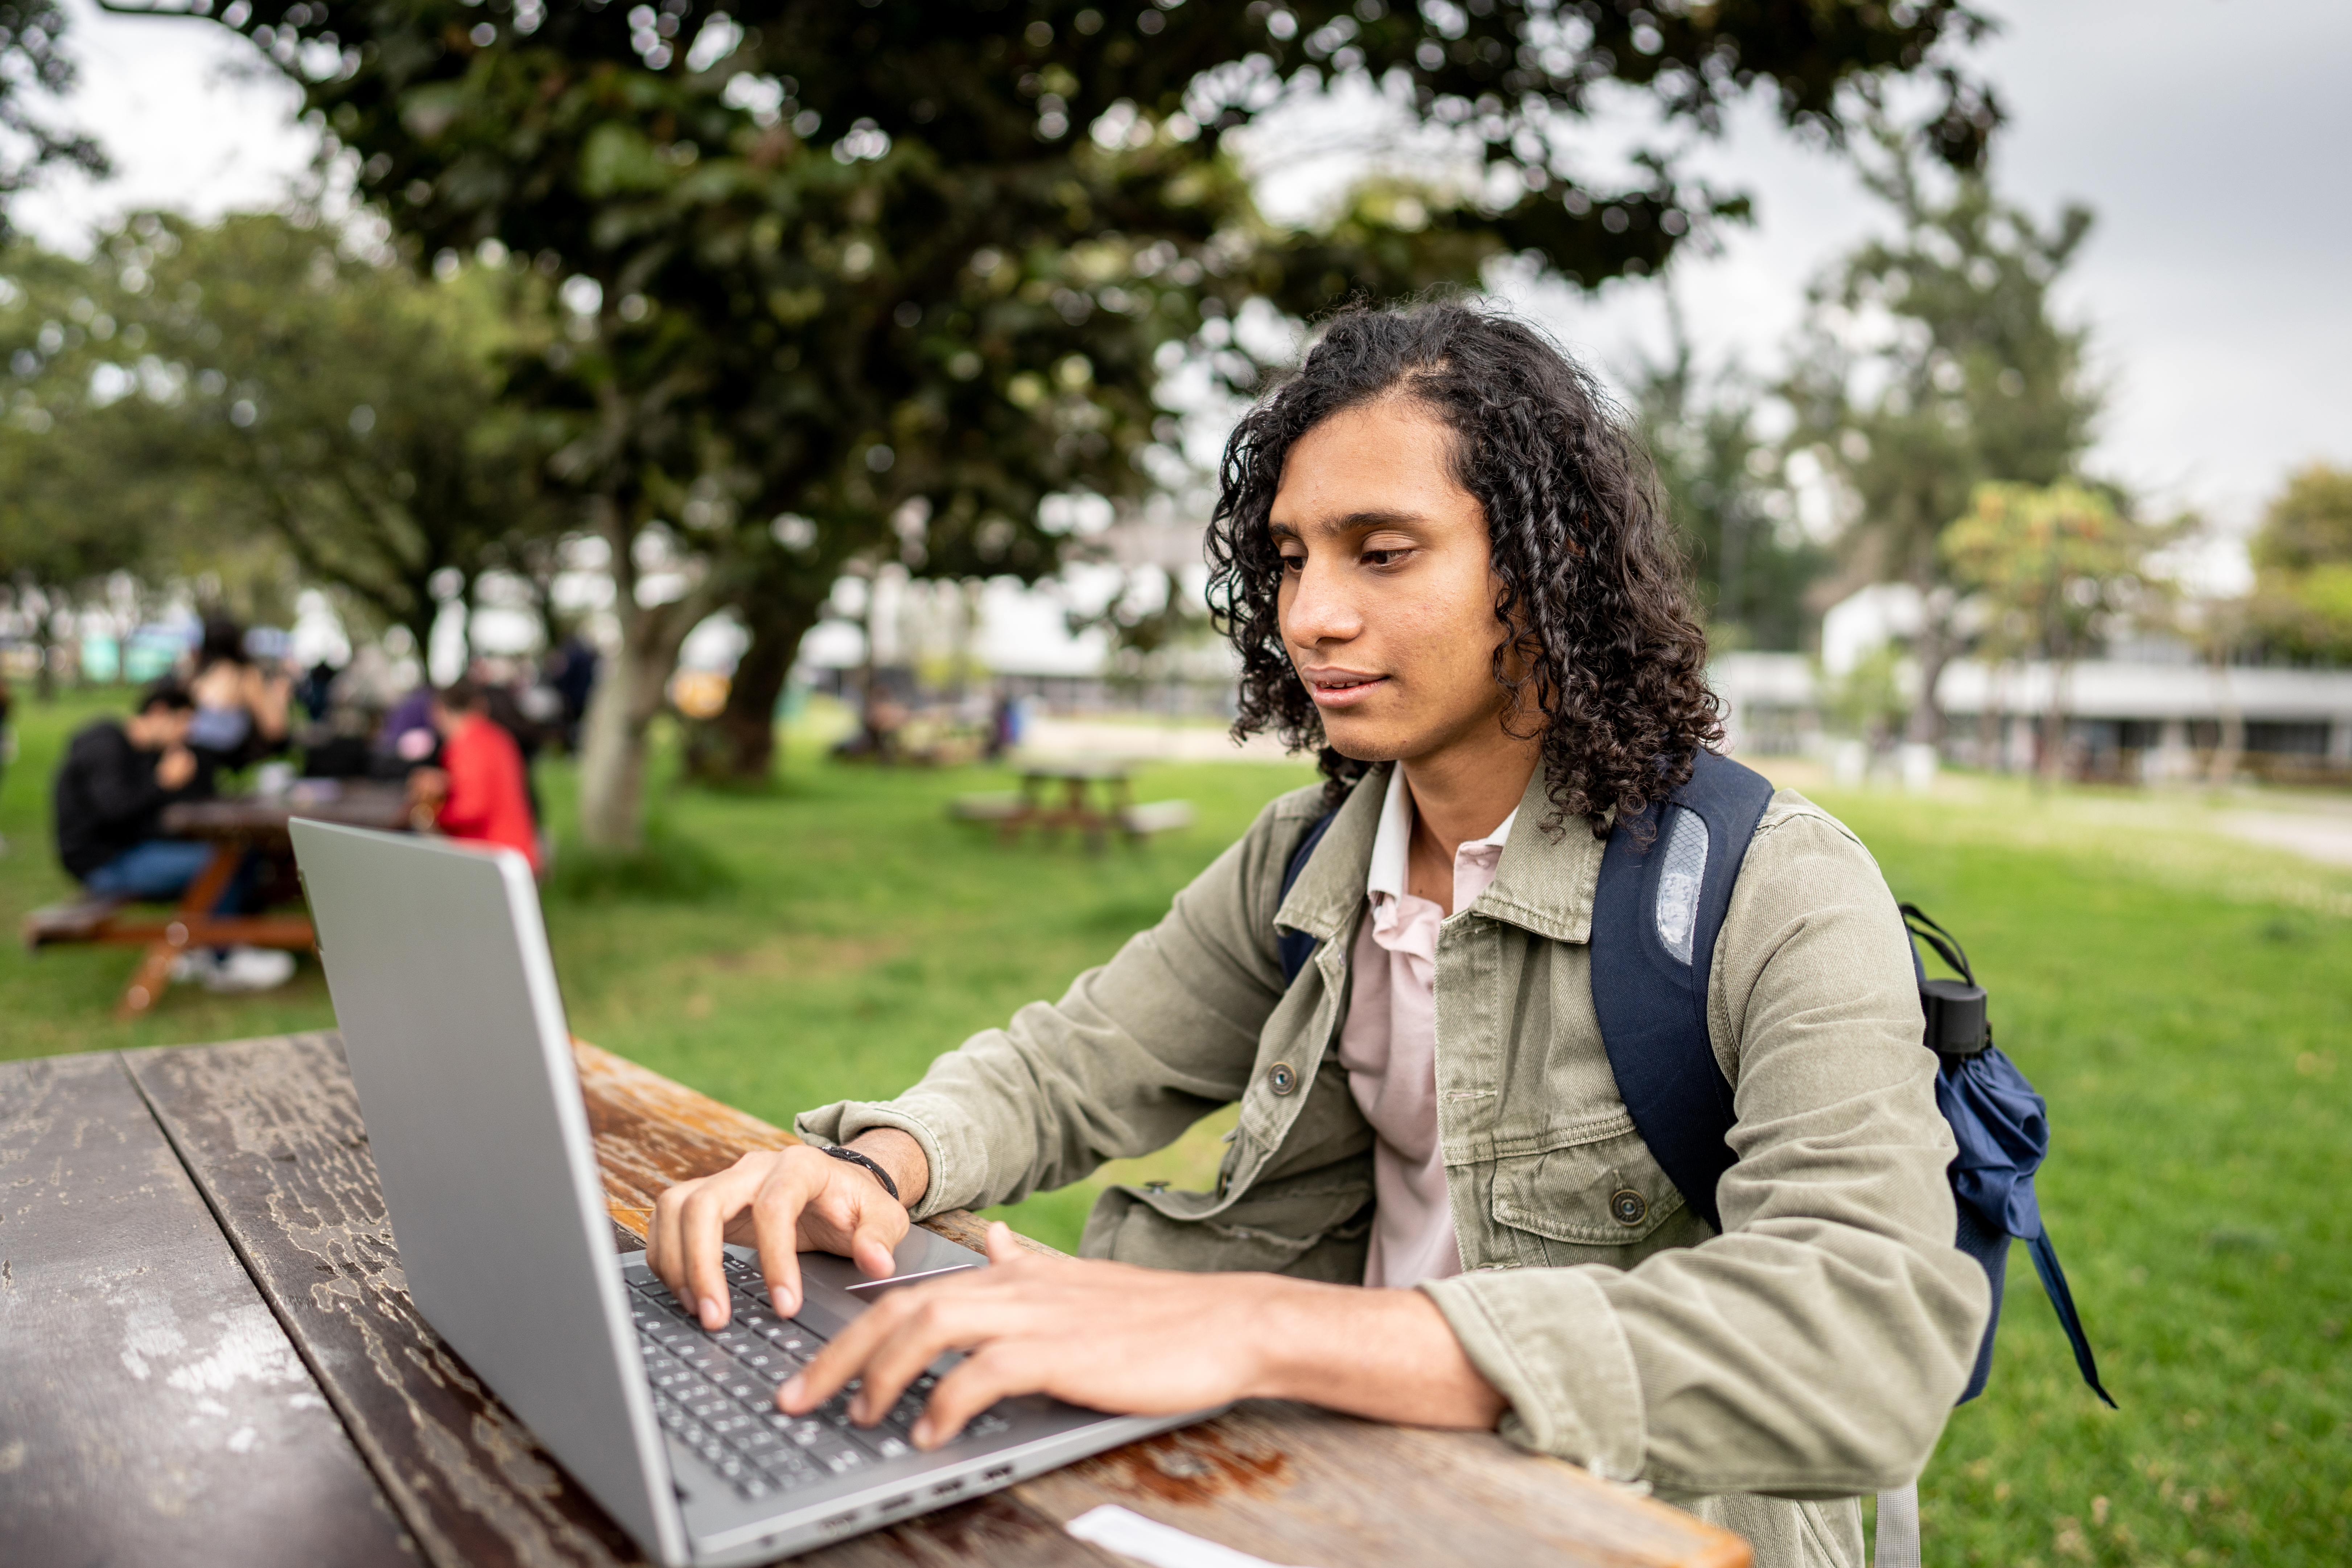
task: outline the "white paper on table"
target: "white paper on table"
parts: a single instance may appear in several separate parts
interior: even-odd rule
[[[1101,1505],[1068,1521],[1064,1528],[1071,1536],[1155,1568],[1283,1568],[1262,1559],[1162,1523],[1117,1505]]]

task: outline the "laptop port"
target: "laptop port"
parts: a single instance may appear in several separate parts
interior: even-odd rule
[[[857,1522],[860,1516],[857,1510],[854,1510],[822,1521],[818,1527],[820,1531],[830,1533],[845,1531]]]
[[[991,1468],[983,1473],[982,1479],[984,1482],[1010,1479],[1015,1474],[1015,1468],[1010,1464]]]
[[[938,1497],[952,1496],[962,1489],[964,1482],[959,1479],[941,1483],[931,1489],[931,1495]]]
[[[895,1511],[911,1506],[915,1500],[914,1496],[908,1495],[885,1500],[877,1505],[877,1511],[886,1512]]]

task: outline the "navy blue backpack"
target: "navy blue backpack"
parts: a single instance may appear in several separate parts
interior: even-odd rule
[[[1593,998],[1607,1054],[1622,1099],[1643,1141],[1691,1208],[1721,1231],[1716,1185],[1736,1159],[1725,1138],[1735,1123],[1731,1091],[1714,1057],[1706,1023],[1706,989],[1716,942],[1745,854],[1774,791],[1769,781],[1743,765],[1701,748],[1690,781],[1639,818],[1651,830],[1638,837],[1620,822],[1604,847],[1591,935]],[[1937,1100],[1959,1147],[1949,1172],[1958,1214],[1956,1245],[1986,1269],[1994,1306],[1962,1404],[1980,1394],[1989,1375],[2011,1238],[2025,1241],[2085,1381],[2109,1405],[2084,1329],[2039,1213],[2032,1183],[2049,1146],[2044,1101],[1991,1039],[1985,997],[1957,940],[1913,906],[1904,904],[1906,930],[1929,944],[1960,978],[1929,980],[1913,947],[1924,1012],[1924,1043],[1940,1055]],[[1276,930],[1286,982],[1295,980],[1318,943],[1307,933]],[[1333,821],[1335,812],[1318,820],[1295,852],[1281,885],[1285,897]]]

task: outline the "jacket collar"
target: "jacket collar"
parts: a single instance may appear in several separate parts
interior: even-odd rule
[[[1584,818],[1564,820],[1556,835],[1539,826],[1551,809],[1545,770],[1538,766],[1524,794],[1492,883],[1469,908],[1481,914],[1518,926],[1551,940],[1580,943],[1589,942],[1604,842],[1593,837]]]
[[[1393,764],[1379,764],[1368,770],[1353,787],[1276,915],[1275,924],[1309,934],[1323,942],[1350,940],[1367,900],[1368,872]]]
[[[1550,806],[1541,767],[1531,776],[1501,855],[1495,879],[1469,909],[1552,940],[1588,942],[1604,843],[1593,837],[1581,818],[1565,823],[1556,839],[1538,826]],[[1324,942],[1350,940],[1365,902],[1368,874],[1393,766],[1373,766],[1354,786],[1276,916],[1276,925],[1308,933]]]

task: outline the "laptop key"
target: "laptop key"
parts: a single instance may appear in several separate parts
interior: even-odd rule
[[[778,1438],[772,1446],[747,1450],[755,1462],[764,1468],[774,1472],[815,1473],[815,1462],[803,1448]]]
[[[808,1447],[807,1452],[827,1469],[836,1475],[848,1473],[869,1466],[872,1460],[865,1450],[843,1439],[835,1434],[827,1433],[817,1444]]]

